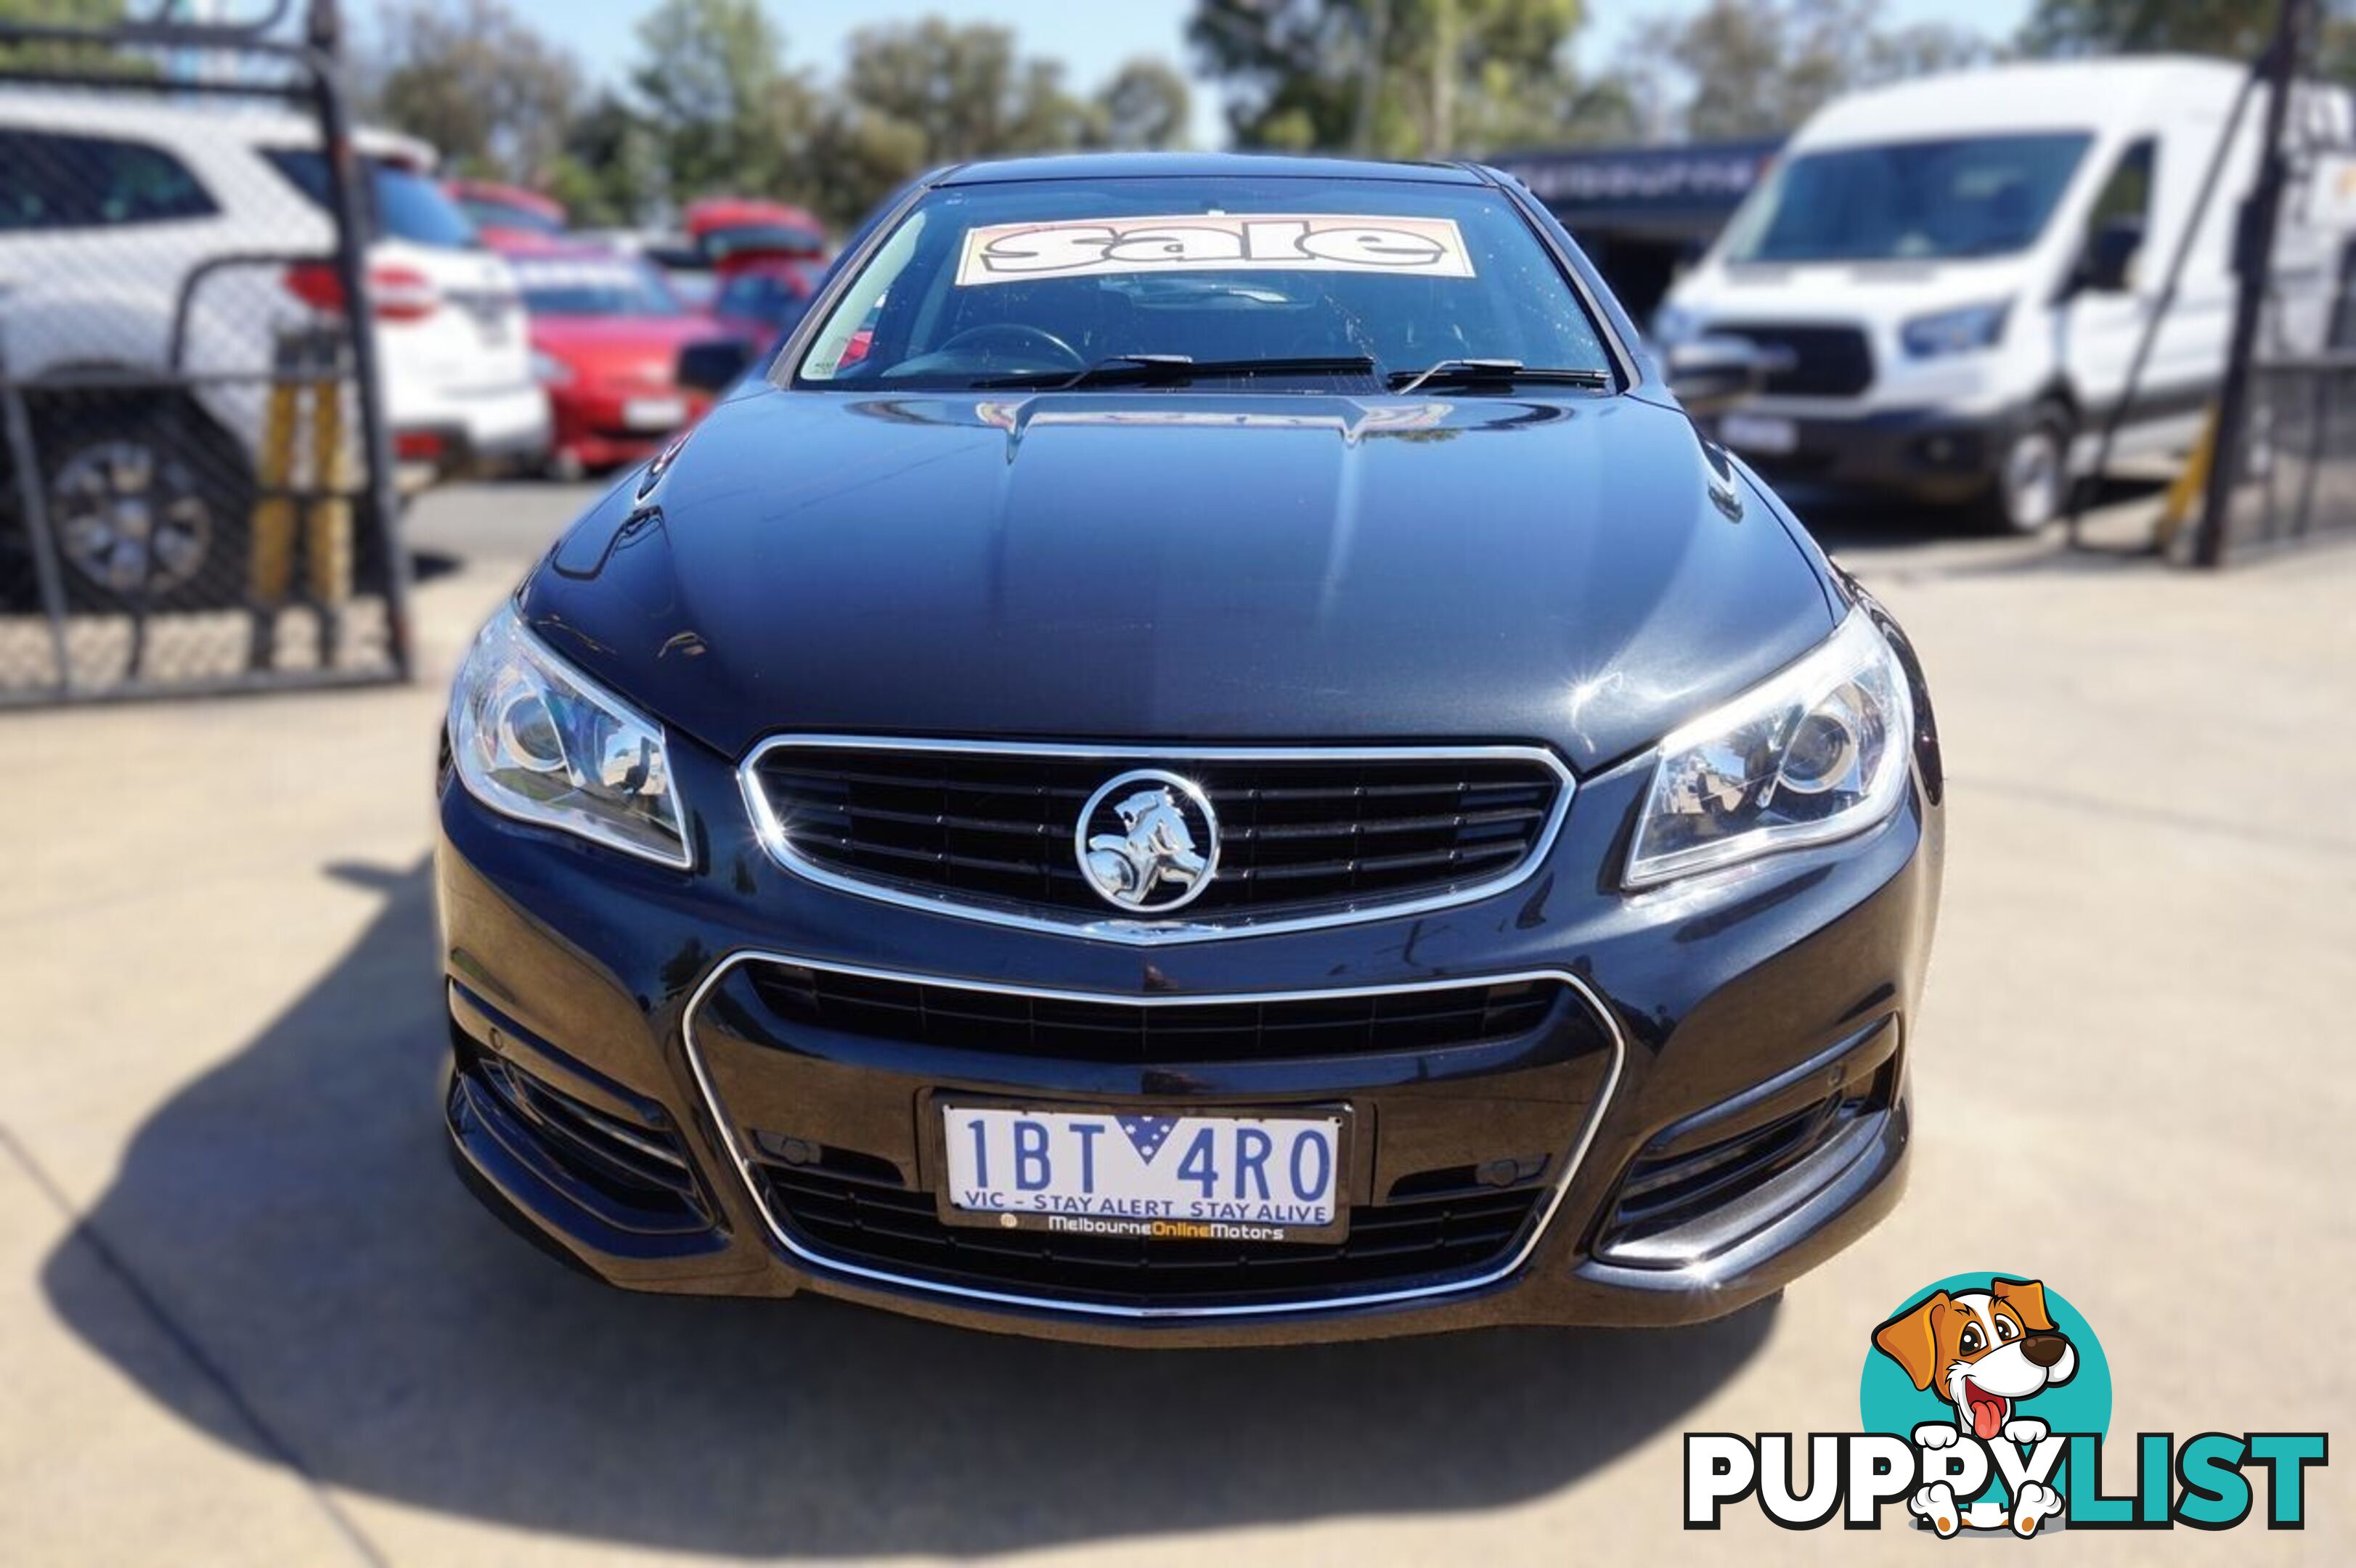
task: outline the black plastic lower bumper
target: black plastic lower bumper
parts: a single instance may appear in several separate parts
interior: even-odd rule
[[[2008,449],[2027,419],[2027,409],[2008,409],[1979,415],[1962,417],[1942,410],[1902,410],[1842,419],[1811,417],[1792,419],[1794,443],[1790,451],[1768,451],[1735,444],[1733,449],[1764,477],[1779,486],[1810,485],[1901,494],[1937,504],[1959,504],[1978,498],[1993,485]]]

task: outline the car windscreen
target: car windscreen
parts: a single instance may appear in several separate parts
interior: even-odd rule
[[[766,224],[740,226],[705,230],[700,240],[701,251],[708,259],[720,260],[763,252],[811,256],[821,255],[825,249],[825,238],[816,231],[792,225]]]
[[[1779,165],[1730,224],[1723,258],[1736,263],[1948,260],[2001,255],[2028,248],[2043,230],[2091,143],[2086,133],[2060,133],[1917,141],[1800,153]]]
[[[555,237],[564,234],[564,225],[561,220],[538,210],[479,197],[456,198],[457,207],[475,224],[482,228],[498,229]]]
[[[719,285],[712,305],[716,315],[755,321],[782,329],[799,320],[813,289],[809,281],[766,272],[738,273]]]
[[[423,246],[449,249],[473,248],[480,242],[472,223],[434,182],[402,165],[369,158],[369,187],[364,201],[372,238],[400,240]],[[324,208],[329,202],[328,171],[324,155],[316,149],[278,149],[268,152],[269,161],[301,191]]]
[[[1375,375],[1416,370],[1450,358],[1486,358],[1610,375],[1612,361],[1600,332],[1562,269],[1511,199],[1489,186],[1409,180],[1171,177],[1012,182],[935,187],[901,219],[850,279],[796,368],[796,384],[980,389],[1015,374],[1051,377],[1127,357],[1156,357],[1221,368],[1245,362],[1373,361]]]
[[[681,305],[663,281],[645,263],[625,257],[510,257],[510,261],[529,309],[534,314],[566,316],[674,316],[683,314]]]

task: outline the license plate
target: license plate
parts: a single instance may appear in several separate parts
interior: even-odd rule
[[[945,1104],[941,1107],[947,1159],[944,1219],[952,1223],[1088,1235],[1134,1236],[1174,1240],[1300,1242],[1339,1239],[1344,1224],[1341,1199],[1344,1121],[1340,1114],[1281,1116],[1194,1115]]]
[[[459,300],[459,304],[467,310],[475,323],[480,345],[487,348],[502,348],[511,341],[517,313],[504,304],[495,300]]]
[[[681,399],[634,399],[626,400],[623,411],[625,422],[632,430],[662,432],[670,431],[684,423],[687,416],[686,405]]]
[[[1735,450],[1774,454],[1789,454],[1798,447],[1798,428],[1795,421],[1778,417],[1731,413],[1724,416],[1720,425],[1720,439],[1725,445]]]

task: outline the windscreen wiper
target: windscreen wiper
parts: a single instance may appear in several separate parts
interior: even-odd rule
[[[1025,372],[980,379],[972,384],[982,389],[1022,388],[1065,389],[1091,386],[1183,381],[1196,379],[1263,375],[1374,375],[1377,363],[1367,356],[1310,356],[1198,360],[1188,355],[1173,353],[1130,353],[1108,356],[1077,369]]]
[[[1608,390],[1612,384],[1610,373],[1600,368],[1530,367],[1512,358],[1453,357],[1443,359],[1420,371],[1395,371],[1386,379],[1394,392],[1408,394],[1434,380],[1449,384],[1483,384],[1547,383]]]

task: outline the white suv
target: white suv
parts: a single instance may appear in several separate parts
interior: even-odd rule
[[[27,399],[69,597],[77,606],[207,607],[236,603],[247,577],[243,549],[270,398],[267,381],[281,347],[341,307],[318,129],[294,114],[231,112],[53,91],[0,91],[0,374],[21,382],[74,380],[72,390],[35,388]],[[506,261],[477,245],[471,227],[431,180],[432,149],[407,138],[366,131],[356,139],[369,177],[368,265],[385,409],[405,478],[490,464],[534,464],[548,448],[550,410],[531,369],[524,305]],[[0,596],[26,608],[31,571],[0,555]],[[22,528],[0,525],[0,549],[22,550]],[[16,509],[12,478],[0,514]]]

